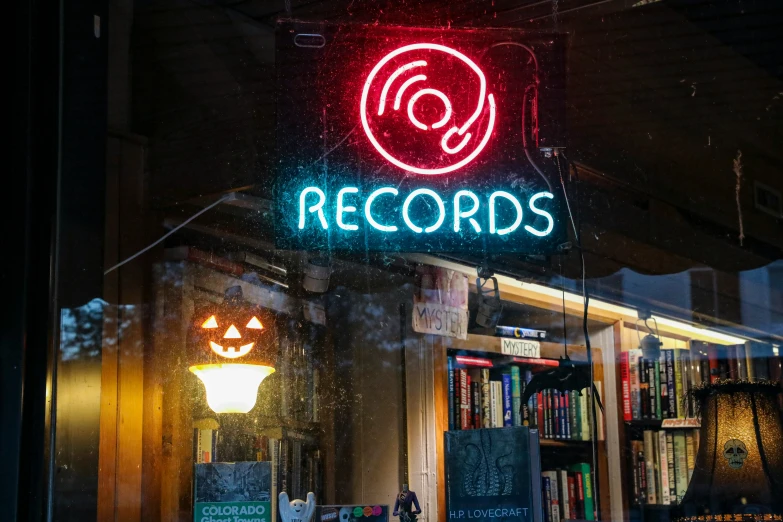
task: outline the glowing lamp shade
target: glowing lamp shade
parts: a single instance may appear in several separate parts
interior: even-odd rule
[[[783,520],[783,423],[777,397],[781,390],[778,383],[767,381],[719,381],[694,390],[701,409],[700,443],[692,479],[680,506],[679,522],[742,522],[774,520]]]
[[[208,364],[192,366],[188,369],[201,380],[206,389],[206,399],[210,408],[217,413],[248,413],[255,405],[259,386],[266,377],[274,373],[275,369],[269,366],[246,364]]]
[[[246,413],[254,408],[260,383],[275,371],[273,362],[276,352],[277,339],[274,313],[247,302],[243,298],[241,286],[226,289],[223,304],[200,307],[195,314],[190,336],[190,363],[189,370],[199,378],[205,387],[207,404],[215,413]]]

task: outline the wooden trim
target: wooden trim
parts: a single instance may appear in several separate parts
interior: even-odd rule
[[[433,342],[434,350],[433,356],[435,415],[435,445],[437,458],[437,493],[438,509],[437,518],[438,522],[446,522],[447,518],[446,507],[446,488],[445,455],[444,443],[445,433],[448,429],[448,384],[447,373],[448,369],[446,343],[442,342],[447,338],[438,338],[441,342]]]

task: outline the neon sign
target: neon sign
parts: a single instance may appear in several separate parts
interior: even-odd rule
[[[361,122],[366,135],[379,154],[392,164],[408,172],[425,175],[439,175],[455,171],[473,161],[485,147],[491,136],[495,121],[496,108],[494,96],[487,93],[487,83],[484,74],[475,62],[460,52],[447,46],[431,43],[417,43],[401,47],[385,55],[374,67],[365,80],[360,103]],[[408,61],[418,56],[424,57],[433,56],[440,58],[441,67],[458,67],[463,70],[459,74],[474,75],[479,84],[478,96],[473,100],[456,99],[460,104],[453,105],[449,97],[440,90],[432,88],[423,88],[415,92],[409,99],[406,112],[409,123],[422,131],[433,131],[452,124],[440,137],[425,134],[420,136],[408,135],[403,138],[389,134],[383,123],[383,117],[400,110],[404,94],[415,84],[428,80],[426,74],[417,74],[400,82],[408,74],[431,66],[429,62],[423,59]],[[433,97],[443,104],[439,121],[430,124],[422,123],[414,113],[414,107],[425,94]],[[410,146],[410,139],[421,141],[424,147],[429,147],[427,157],[416,160],[402,160],[394,153],[395,148]],[[386,111],[389,91],[398,84],[392,111]],[[384,82],[377,99],[370,94],[377,82]],[[486,122],[479,122],[479,117],[484,114],[485,105],[488,109],[488,117]],[[438,154],[437,146],[448,155]],[[485,129],[480,137],[479,132],[482,123]],[[439,71],[435,70],[430,75],[437,75]],[[458,91],[457,96],[465,96]],[[444,82],[450,88],[449,82]]]
[[[565,86],[555,81],[565,69],[558,37],[532,38],[530,34],[516,31],[449,31],[351,26],[317,26],[299,22],[281,22],[276,66],[293,68],[278,74],[278,156],[275,190],[275,240],[277,247],[308,250],[550,253],[566,240],[564,205],[555,184],[542,178],[528,161],[523,146],[555,145],[560,138],[549,121],[541,125],[542,109],[558,121],[563,100],[552,95]],[[293,41],[297,32],[324,34],[326,44],[320,51],[306,50]],[[541,165],[541,172],[550,172],[555,164]],[[536,157],[543,157],[537,149],[527,149]],[[538,92],[546,86],[546,97]]]

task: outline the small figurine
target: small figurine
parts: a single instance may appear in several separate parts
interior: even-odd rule
[[[399,516],[400,522],[416,522],[417,517],[415,516],[422,512],[415,492],[408,490],[408,484],[403,484],[402,489],[395,501],[393,516]],[[415,509],[410,508],[415,507]]]
[[[310,522],[315,510],[316,504],[314,493],[311,492],[307,493],[307,502],[297,499],[290,501],[286,492],[279,493],[279,510],[280,516],[283,522]]]

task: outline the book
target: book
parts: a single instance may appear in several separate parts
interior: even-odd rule
[[[682,367],[682,376],[683,384],[682,382],[683,395],[679,396],[677,399],[683,403],[685,412],[685,417],[690,418],[694,416],[693,397],[687,393],[691,388],[691,376],[690,365],[691,361],[690,356],[690,350],[681,349]]]
[[[464,431],[450,431],[445,434],[444,452],[446,479],[446,503],[447,521],[462,522],[468,518],[468,513],[491,509],[507,510],[507,517],[497,517],[501,520],[515,520],[522,519],[541,522],[541,508],[542,475],[540,471],[540,458],[538,433],[526,427],[511,427],[502,429],[480,429]],[[492,470],[487,466],[478,470],[475,465],[476,461],[491,463],[503,463]]]
[[[594,500],[592,485],[591,469],[589,463],[578,463],[573,465],[569,468],[570,470],[578,473],[582,476],[584,505],[584,520],[588,520],[591,521],[596,520]]]
[[[667,464],[669,498],[673,503],[676,502],[676,491],[675,468],[675,461],[673,437],[673,433],[667,430],[665,434],[666,438]]]
[[[542,473],[543,503],[543,508],[544,520],[547,522],[554,522],[552,518],[552,510],[551,491],[552,487],[550,477]]]
[[[578,423],[577,409],[578,399],[578,391],[572,390],[568,392],[569,399],[568,403],[569,407],[569,438],[576,440],[581,440],[581,432]]]
[[[639,384],[640,388],[640,410],[642,419],[651,419],[650,404],[650,391],[649,374],[647,370],[647,365],[645,360],[643,357],[639,357],[638,362],[640,382]]]
[[[500,419],[498,415],[498,404],[501,399],[498,392],[498,381],[490,381],[490,427],[495,428],[500,427]]]
[[[687,489],[688,482],[687,461],[686,438],[684,430],[676,430],[673,435],[673,441],[675,457],[675,472],[676,494],[676,500],[678,504],[681,501]]]
[[[581,471],[572,471],[575,477],[577,498],[577,513],[580,519],[585,520],[585,508],[584,485],[584,478]]]
[[[455,372],[454,367],[454,361],[453,357],[447,357],[448,375],[448,388],[449,392],[448,399],[448,420],[449,430],[456,430],[455,417],[454,398],[455,380],[454,376]]]
[[[653,438],[653,432],[646,429],[643,433],[644,448],[643,446],[645,468],[646,470],[646,480],[647,504],[657,504],[655,468],[653,460],[654,459]]]
[[[658,360],[659,377],[660,419],[664,419],[668,418],[668,410],[669,406],[668,395],[668,387],[667,383],[666,366],[665,353],[662,349]]]
[[[526,426],[531,425],[531,402],[535,396],[531,396],[531,397],[526,404],[521,404],[522,412],[522,424]],[[529,368],[524,371],[523,378],[521,382],[520,397],[521,402],[521,396],[524,395],[525,390],[528,384],[532,378],[532,372]]]
[[[640,349],[633,349],[628,351],[629,376],[629,380],[631,403],[632,418],[635,420],[642,419],[642,414],[640,408],[641,398],[640,393],[639,364],[639,359],[642,353]]]
[[[482,400],[481,402],[480,392],[481,384],[476,380],[472,380],[471,384],[472,388],[472,409],[473,419],[472,426],[477,429],[482,427],[481,410]]]
[[[459,369],[460,399],[460,429],[465,430],[470,428],[469,408],[468,389],[468,379],[469,377],[466,369]]]
[[[544,398],[543,391],[538,391],[535,397],[536,419],[536,426],[540,433],[544,434],[547,429],[545,420],[544,415]]]
[[[564,469],[557,469],[558,477],[558,484],[560,489],[559,494],[559,502],[562,519],[567,520],[575,518],[570,511],[570,502],[568,486],[568,471]]]
[[[698,450],[698,445],[695,441],[695,435],[698,435],[698,430],[686,430],[685,433],[686,458],[687,476],[688,483],[691,480],[694,469],[696,457]]]
[[[656,500],[658,504],[663,504],[662,480],[660,465],[660,446],[659,442],[660,440],[657,432],[653,431],[652,433],[653,449],[652,447],[653,455],[652,461],[655,481]]]
[[[502,399],[503,413],[503,426],[509,427],[513,426],[512,411],[512,400],[511,379],[511,375],[508,373],[502,373],[502,393],[503,401]]]
[[[210,463],[217,461],[217,448],[218,430],[194,428],[194,457],[195,463]]]
[[[658,458],[658,469],[660,470],[661,496],[661,503],[665,505],[671,504],[669,484],[668,450],[666,433],[663,429],[657,432],[659,453]]]
[[[664,354],[666,369],[666,384],[668,405],[666,418],[677,418],[677,402],[675,382],[675,377],[674,350],[668,349],[666,350],[662,350],[662,354]]]
[[[522,412],[521,399],[522,385],[519,367],[515,366],[511,366],[511,402],[512,426],[522,426]]]
[[[589,406],[587,388],[581,391],[579,408],[582,413],[581,432],[581,440],[588,441],[592,439],[591,422],[591,414]]]
[[[572,472],[568,472],[567,475],[568,488],[569,510],[572,519],[578,519],[579,515],[577,509],[577,504],[576,485],[575,474]]]
[[[624,422],[633,420],[633,416],[631,404],[630,372],[629,365],[629,351],[620,352],[620,374],[622,395],[623,417]]]
[[[551,519],[555,522],[561,522],[560,509],[558,480],[557,471],[544,471],[541,476],[550,482],[550,505]]]
[[[662,383],[666,383],[665,379],[661,380],[661,369],[660,360],[654,360],[653,372],[655,383],[655,419],[662,419],[662,401],[665,395],[662,389]]]
[[[682,349],[676,348],[674,350],[674,364],[675,374],[674,372],[676,405],[677,413],[676,418],[684,418],[686,417],[682,399],[684,391],[683,386],[683,380],[682,376],[684,371],[682,357]]]
[[[658,410],[657,405],[660,401],[659,389],[660,385],[659,373],[656,369],[655,361],[651,359],[645,358],[645,366],[648,377],[649,409],[649,418],[654,419],[658,419]]]
[[[483,428],[492,428],[491,409],[490,380],[489,368],[482,368],[480,371],[481,399],[482,403],[482,424]]]

